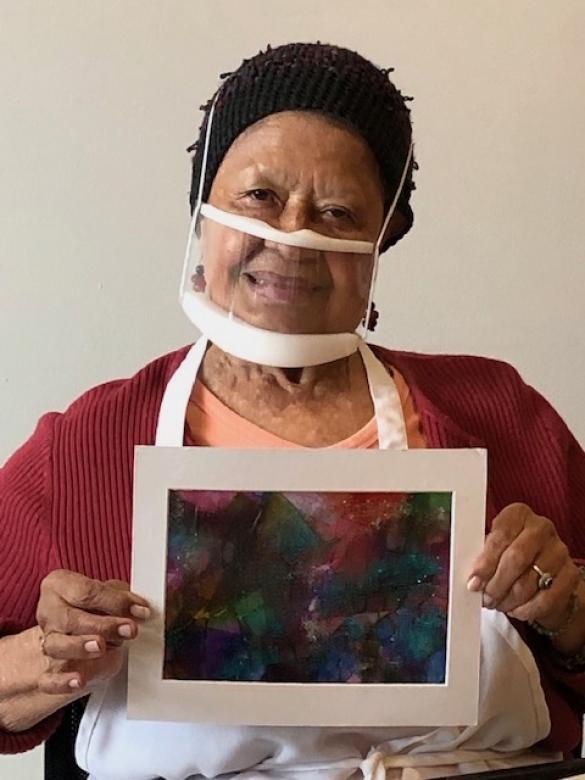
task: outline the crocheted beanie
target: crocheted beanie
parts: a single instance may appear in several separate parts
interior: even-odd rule
[[[405,102],[413,98],[404,97],[387,76],[393,69],[380,69],[359,54],[347,49],[317,42],[288,44],[267,50],[243,61],[236,71],[220,76],[225,80],[208,103],[200,108],[205,112],[198,139],[187,151],[193,151],[190,203],[192,212],[197,201],[205,135],[211,107],[216,98],[202,199],[207,201],[213,180],[224,157],[234,140],[248,127],[268,115],[289,110],[312,110],[346,123],[365,139],[378,163],[389,205],[397,190],[408,152],[412,131],[409,110]],[[403,218],[400,231],[383,246],[383,250],[396,243],[411,227],[413,219],[409,198],[413,189],[412,172],[417,166],[413,159],[397,204],[397,209]]]

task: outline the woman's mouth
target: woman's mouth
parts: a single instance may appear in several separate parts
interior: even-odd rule
[[[317,284],[314,281],[297,276],[288,276],[269,271],[248,271],[243,274],[246,284],[256,297],[260,297],[271,303],[295,304],[309,302],[315,294],[323,291],[324,287]]]

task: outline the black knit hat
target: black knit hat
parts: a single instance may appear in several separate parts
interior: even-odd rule
[[[224,157],[232,143],[246,128],[268,115],[289,110],[312,110],[331,116],[348,124],[365,139],[377,160],[389,202],[396,193],[408,154],[412,131],[407,100],[388,78],[389,69],[380,69],[357,53],[341,47],[318,43],[296,43],[270,48],[244,61],[236,71],[222,76],[225,80],[218,90],[219,95],[215,107],[202,200],[207,201],[213,180]],[[198,140],[188,151],[193,151],[190,203],[192,212],[197,201],[205,135],[210,110],[216,95],[203,107],[204,117]],[[383,246],[383,250],[397,242],[411,228],[413,216],[409,201],[413,189],[412,172],[417,164],[412,160],[397,206],[403,222],[398,232]]]

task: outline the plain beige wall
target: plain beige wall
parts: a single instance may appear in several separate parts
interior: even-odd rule
[[[585,439],[585,312],[585,90],[585,3],[580,0],[248,0],[157,0],[0,0],[0,403],[1,417],[0,462],[28,435],[42,411],[64,408],[78,393],[99,382],[132,373],[150,359],[194,337],[175,300],[187,228],[188,157],[184,148],[192,141],[200,121],[198,107],[215,88],[217,73],[231,69],[267,43],[322,39],[356,48],[382,66],[395,66],[395,83],[416,98],[412,107],[420,169],[414,203],[417,223],[411,235],[384,258],[377,299],[382,315],[377,341],[400,348],[493,355],[510,361],[553,402],[583,443]],[[20,759],[0,758],[1,780],[40,777],[37,752]]]

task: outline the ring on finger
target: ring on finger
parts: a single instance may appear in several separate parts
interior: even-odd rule
[[[554,576],[550,572],[544,571],[536,564],[532,564],[532,568],[537,574],[539,578],[538,580],[537,587],[539,591],[549,590],[552,586],[554,582]]]
[[[50,631],[41,634],[40,645],[41,651],[43,655],[47,656],[46,647],[46,642],[50,635],[56,633],[60,633],[51,629]]]

